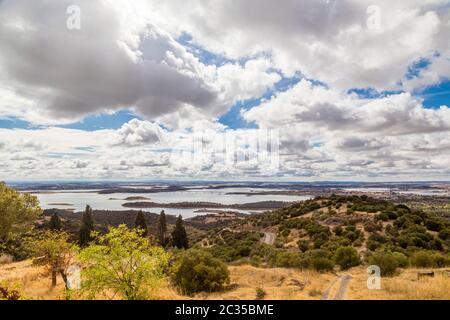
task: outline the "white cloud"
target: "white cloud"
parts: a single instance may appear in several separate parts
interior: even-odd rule
[[[450,157],[450,110],[447,105],[437,109],[425,109],[421,100],[413,95],[426,87],[450,78],[450,16],[448,0],[406,1],[371,0],[285,0],[282,4],[269,0],[228,1],[176,0],[157,1],[149,0],[70,0],[50,1],[2,0],[0,4],[0,118],[18,118],[40,125],[66,124],[97,114],[131,108],[142,120],[134,119],[117,130],[84,131],[51,127],[37,127],[32,130],[0,129],[0,176],[11,179],[34,177],[50,178],[245,177],[263,176],[260,164],[248,163],[232,166],[226,160],[229,155],[214,157],[215,149],[220,148],[224,133],[242,137],[251,130],[231,130],[216,121],[237,102],[261,97],[285,76],[304,75],[300,83],[250,109],[241,111],[242,118],[263,128],[280,130],[280,169],[273,178],[330,179],[367,177],[432,177],[443,178],[450,173],[447,168]],[[175,40],[185,33],[191,35],[193,45],[236,61],[215,65],[202,63],[201,54]],[[347,93],[349,88],[400,89],[405,92],[374,99],[363,99]],[[188,148],[194,136],[201,133],[206,156],[203,162],[191,162],[196,153],[177,153],[173,162],[173,150]],[[67,6],[80,5],[82,11],[81,30],[73,31],[66,29]],[[366,25],[368,5],[378,5],[381,10],[381,29],[372,31]],[[425,59],[430,63],[414,76],[406,76],[411,65]],[[237,152],[246,153],[246,139],[237,139]]]
[[[139,114],[150,119],[174,113],[187,107],[195,109],[209,117],[218,116],[232,106],[236,100],[253,97],[272,87],[280,76],[268,71],[271,64],[261,59],[250,61],[243,67],[231,64],[220,67],[208,66],[202,63],[169,35],[124,1],[63,0],[59,1],[6,1],[2,2],[0,9],[0,71],[0,92],[5,97],[0,100],[0,116],[18,117],[39,124],[69,123],[97,113],[131,107]],[[70,30],[65,27],[66,8],[74,4],[80,6],[82,21],[81,30]],[[244,78],[242,83],[234,85]]]
[[[210,50],[234,58],[245,56],[251,56],[260,52],[269,52],[273,55],[276,65],[288,75],[300,71],[309,78],[319,80],[339,88],[372,87],[382,90],[397,88],[411,64],[421,58],[432,57],[435,52],[448,53],[450,34],[448,0],[427,1],[347,0],[340,1],[292,0],[283,1],[283,5],[271,0],[255,0],[235,2],[220,0],[205,4],[204,0],[192,1],[169,0],[162,5],[156,4],[152,7],[155,19],[162,18],[159,22],[174,33],[189,32],[196,43]],[[381,9],[381,24],[379,30],[372,30],[367,27],[368,14],[366,9],[375,5]],[[434,68],[435,78],[450,76],[447,70]]]

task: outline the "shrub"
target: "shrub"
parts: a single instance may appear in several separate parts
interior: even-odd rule
[[[281,251],[277,253],[276,261],[275,263],[277,267],[286,268],[294,268],[299,267],[300,263],[300,255],[298,254],[285,251]]]
[[[322,295],[322,292],[320,290],[316,289],[311,289],[309,292],[309,296],[314,297]]]
[[[399,262],[397,260],[395,256],[392,252],[389,252],[377,251],[369,258],[369,262],[371,265],[375,265],[381,268],[381,276],[383,276],[387,277],[395,275],[396,271],[399,266]]]
[[[299,240],[297,243],[300,251],[303,252],[305,252],[309,250],[309,242],[305,240]]]
[[[193,249],[186,251],[179,256],[172,270],[171,279],[174,285],[178,287],[179,291],[183,294],[190,295],[201,292],[211,292],[221,290],[225,284],[229,284],[229,272],[226,264],[215,258],[209,253],[198,249]]]
[[[13,301],[22,300],[22,297],[18,289],[5,282],[1,282],[3,283],[0,283],[0,301],[4,300],[9,301]]]
[[[315,270],[319,272],[323,272],[332,271],[334,267],[334,262],[327,258],[317,257],[319,258],[313,258],[311,261],[311,267]]]
[[[431,252],[423,251],[418,251],[412,255],[410,260],[412,265],[421,268],[425,268],[434,267],[435,265],[434,257],[432,253]]]
[[[257,288],[256,291],[256,300],[263,300],[266,296],[267,294],[264,289],[260,288]]]
[[[435,253],[433,257],[435,266],[439,268],[447,267],[450,266],[450,257],[439,253]]]
[[[429,231],[434,231],[438,232],[442,230],[442,226],[441,222],[435,220],[429,219],[425,221],[425,225]]]
[[[340,226],[336,226],[333,231],[334,231],[334,233],[338,236],[342,236],[343,232],[343,228]]]
[[[357,251],[352,247],[342,247],[338,248],[334,256],[334,261],[344,270],[346,270],[352,267],[356,266],[360,264],[360,259]]]
[[[449,240],[450,238],[450,229],[448,228],[444,229],[439,232],[439,238],[443,240]]]
[[[409,266],[409,261],[408,257],[404,254],[399,252],[394,252],[393,255],[397,261],[398,267],[403,268],[405,268]]]

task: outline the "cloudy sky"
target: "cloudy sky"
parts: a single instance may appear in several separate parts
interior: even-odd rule
[[[260,179],[310,181],[319,180],[359,180],[382,181],[420,180],[450,180],[450,0],[244,0],[33,0],[0,0],[0,180],[59,179]],[[275,168],[263,160],[238,162],[228,161],[236,156],[221,152],[223,142],[233,136],[235,154],[252,153],[248,137],[262,133],[277,137],[269,151],[278,155]]]

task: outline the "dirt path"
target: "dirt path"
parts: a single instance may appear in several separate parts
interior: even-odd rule
[[[264,233],[264,237],[262,241],[262,242],[268,245],[273,245],[275,241],[276,237],[276,234],[268,232],[266,232]]]
[[[326,290],[323,294],[322,299],[323,300],[345,300],[348,287],[352,279],[351,275],[345,274],[347,275],[341,275],[334,281],[331,284]]]
[[[340,286],[334,298],[334,300],[345,300],[348,287],[352,279],[353,278],[349,275],[344,275],[340,277]]]

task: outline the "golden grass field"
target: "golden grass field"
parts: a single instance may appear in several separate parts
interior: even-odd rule
[[[246,266],[229,266],[231,281],[229,287],[222,292],[214,293],[203,293],[191,298],[180,295],[166,282],[154,297],[154,299],[169,300],[178,299],[251,300],[256,298],[256,288],[262,288],[266,293],[266,299],[273,300],[320,300],[325,292],[329,290],[329,296],[332,300],[339,288],[339,276],[333,273],[321,274],[316,272],[277,268],[271,269],[263,269],[245,265]],[[418,280],[417,273],[419,269],[404,269],[396,276],[392,278],[382,278],[382,290],[369,290],[366,285],[367,277],[365,268],[359,267],[346,272],[352,278],[344,297],[349,300],[407,300],[416,299],[420,300],[441,299],[450,300],[450,274],[444,270],[435,270],[435,277]],[[50,277],[43,268],[33,266],[30,260],[0,266],[0,282],[6,282],[17,287],[28,299],[43,300],[65,299],[62,280],[58,278],[58,286],[52,290],[50,286]]]

